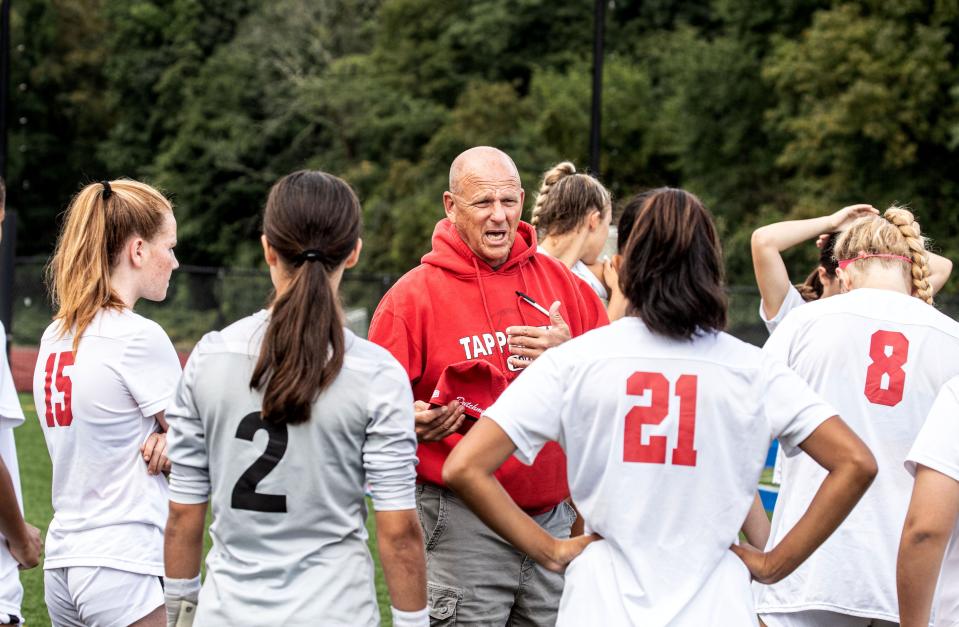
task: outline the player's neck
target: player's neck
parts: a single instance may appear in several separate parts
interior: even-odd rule
[[[886,273],[871,273],[860,278],[853,287],[853,289],[862,288],[880,289],[902,293],[908,295],[912,295],[912,288],[911,284],[907,284],[900,273]]]
[[[127,308],[132,309],[139,298],[139,288],[134,276],[129,272],[127,268],[121,266],[116,268],[111,272],[110,279],[110,288],[123,303]]]
[[[553,257],[560,261],[570,269],[581,258],[582,250],[587,234],[586,229],[579,229],[560,235],[548,235],[540,242],[541,246]]]

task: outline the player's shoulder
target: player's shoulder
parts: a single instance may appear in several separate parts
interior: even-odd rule
[[[406,372],[399,363],[388,350],[368,340],[359,337],[348,329],[344,328],[344,344],[345,348],[344,361],[344,369],[370,375],[394,371],[402,380],[407,381]]]
[[[264,333],[269,323],[269,314],[266,310],[262,310],[240,319],[219,331],[213,331],[204,335],[198,343],[194,351],[196,355],[206,355],[228,353],[237,353],[245,355],[256,355]]]

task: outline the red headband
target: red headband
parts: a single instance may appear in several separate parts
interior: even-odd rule
[[[862,253],[855,257],[838,261],[838,268],[845,270],[847,266],[854,262],[865,259],[872,258],[884,258],[897,259],[911,265],[913,262],[911,259],[901,255],[877,253]]]

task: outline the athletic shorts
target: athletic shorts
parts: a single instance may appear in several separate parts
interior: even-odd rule
[[[164,596],[160,578],[154,575],[147,575],[118,570],[106,567],[86,567],[77,566],[44,570],[45,600],[53,627],[126,627],[164,605]]]
[[[898,627],[898,623],[878,619],[858,617],[829,611],[815,610],[805,610],[796,612],[786,613],[760,614],[760,617],[768,627]]]

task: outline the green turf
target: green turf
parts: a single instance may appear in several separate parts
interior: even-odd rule
[[[19,400],[26,415],[26,422],[14,432],[16,441],[23,497],[27,521],[40,528],[44,535],[52,516],[51,493],[51,466],[40,425],[35,412],[32,396],[22,393]],[[49,627],[50,623],[43,597],[43,574],[41,566],[21,573],[21,580],[24,587],[23,613],[30,627]],[[389,599],[379,562],[375,541],[374,519],[371,515],[366,522],[370,537],[370,547],[376,566],[376,588],[383,626],[392,626],[389,608]],[[204,547],[206,552],[210,547],[210,536],[205,534]]]

